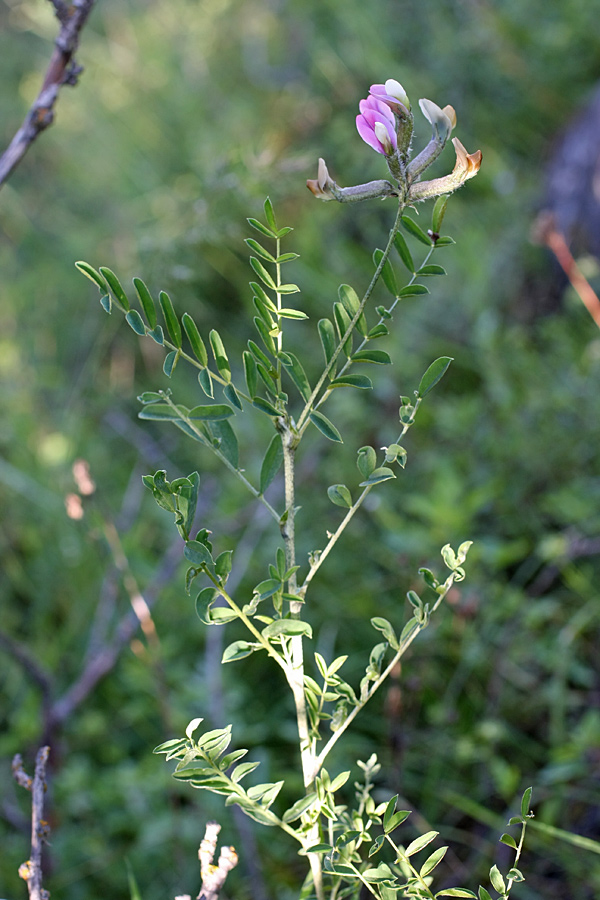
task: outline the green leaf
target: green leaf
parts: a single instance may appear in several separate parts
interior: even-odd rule
[[[179,359],[179,350],[173,350],[167,354],[163,363],[163,370],[166,376],[170,378],[172,375],[175,369]]]
[[[364,375],[346,375],[333,379],[330,384],[330,388],[334,388],[347,386],[359,389],[372,389],[373,385],[371,379]]]
[[[387,352],[373,349],[367,350],[360,350],[353,353],[351,358],[353,362],[362,362],[387,365],[391,364],[392,360]]]
[[[435,851],[425,862],[419,871],[419,876],[423,878],[433,871],[443,858],[449,847],[442,847]]]
[[[277,287],[272,277],[259,260],[255,257],[250,257],[250,264],[255,273],[268,288],[276,292]]]
[[[252,402],[253,406],[263,412],[270,416],[275,417],[279,417],[281,414],[272,404],[260,397],[255,397]]]
[[[255,342],[251,340],[248,341],[248,346],[256,362],[260,362],[264,365],[266,369],[270,370],[273,368],[271,362],[267,356]]]
[[[251,399],[257,394],[257,371],[255,358],[251,352],[246,349],[243,353],[243,359],[245,378],[249,394]]]
[[[278,432],[273,437],[270,442],[264,457],[261,468],[260,477],[260,494],[263,494],[275,477],[281,466],[283,461],[283,450],[281,436]]]
[[[270,333],[269,329],[263,320],[258,316],[253,319],[256,328],[268,351],[275,357],[277,354],[277,349],[273,337]]]
[[[249,248],[255,252],[259,256],[267,261],[271,263],[275,263],[275,257],[261,245],[253,239],[247,238],[245,241]]]
[[[454,359],[449,357],[440,357],[433,362],[428,368],[421,379],[418,390],[418,395],[422,398],[426,396],[429,392],[441,379]]]
[[[263,224],[255,218],[248,218],[247,220],[250,225],[257,231],[263,235],[274,239],[277,237],[276,233]]]
[[[137,397],[138,401],[144,404],[154,403],[162,399],[160,394],[155,392],[144,392]]]
[[[207,421],[215,421],[225,419],[234,415],[234,410],[227,405],[223,404],[213,404],[215,405],[197,406],[190,410],[188,416],[189,419]]]
[[[385,638],[389,645],[395,650],[399,650],[399,642],[394,630],[390,622],[384,618],[380,617],[374,617],[370,620],[373,627],[384,635]]]
[[[277,307],[273,301],[266,292],[261,285],[256,282],[250,282],[250,286],[255,294],[262,302],[269,312],[271,312],[274,317],[277,313]]]
[[[112,300],[109,294],[105,294],[100,298],[100,302],[103,309],[109,314],[111,314],[112,308]]]
[[[229,362],[223,343],[219,334],[214,328],[209,335],[209,339],[217,367],[220,374],[228,384],[231,380],[231,368]]]
[[[398,287],[395,274],[389,258],[388,258],[384,264],[381,274],[382,279],[389,292],[395,297],[398,295]],[[374,252],[373,257],[376,268],[377,267],[384,255],[382,249],[376,249]]]
[[[384,323],[379,323],[371,329],[368,333],[368,339],[371,340],[388,335],[390,331]]]
[[[289,261],[293,261],[299,258],[299,254],[292,252],[288,252],[281,255],[274,261],[279,264],[283,264]]]
[[[483,887],[480,884],[478,892],[479,896],[479,900],[492,900],[492,898],[488,891]]]
[[[354,289],[349,285],[343,284],[338,287],[338,293],[339,299],[350,318],[354,318],[360,307],[360,300]],[[366,337],[368,331],[365,317],[363,311],[360,315],[355,327],[362,337]]]
[[[328,364],[333,356],[336,348],[336,340],[334,327],[332,321],[326,318],[324,318],[318,321],[318,329],[326,364]],[[330,372],[330,377],[335,376],[335,365]]]
[[[260,764],[260,762],[247,762],[239,765],[233,770],[230,777],[234,783],[238,783],[243,777],[256,769]]]
[[[182,348],[182,337],[181,326],[175,313],[173,305],[169,295],[162,290],[159,294],[159,301],[167,329],[171,339],[177,348]]]
[[[432,231],[435,233],[439,233],[441,228],[450,194],[445,194],[438,197],[434,205],[432,216]]]
[[[367,479],[371,474],[375,468],[377,459],[375,449],[368,445],[360,448],[357,453],[357,466],[363,478]]]
[[[425,265],[420,268],[417,273],[418,276],[441,276],[447,274],[445,269],[442,266],[431,264]]]
[[[521,804],[521,814],[524,818],[528,816],[529,810],[532,793],[532,787],[528,787],[524,792],[522,797]],[[460,562],[463,560],[459,560],[459,564]]]
[[[313,410],[309,415],[309,419],[324,436],[331,441],[343,443],[343,440],[337,428],[332,424],[330,420],[317,410]]]
[[[221,661],[223,664],[241,659],[247,657],[257,650],[261,649],[261,645],[257,643],[253,643],[241,640],[232,643],[224,650]]]
[[[497,866],[495,864],[490,870],[489,875],[491,883],[495,890],[500,894],[505,894],[506,890],[505,882]]]
[[[370,485],[374,485],[396,477],[393,471],[386,467],[380,467],[373,470],[373,471],[366,480],[360,483],[361,487]]]
[[[275,216],[273,206],[271,201],[268,195],[264,202],[264,210],[267,221],[270,228],[277,232],[277,228]]]
[[[233,551],[227,550],[219,554],[215,561],[215,574],[221,578],[225,578],[230,574],[232,567],[232,561]]]
[[[234,406],[241,411],[243,409],[242,402],[235,387],[233,383],[229,383],[224,386],[223,391],[226,400],[227,400]]]
[[[129,303],[123,288],[114,272],[106,267],[100,267],[99,272],[109,286],[114,296],[118,303],[125,312],[128,312],[130,307]]]
[[[449,246],[456,243],[450,236],[446,235],[447,236],[442,236],[438,238],[435,244],[436,249],[439,247]]]
[[[213,560],[210,551],[206,545],[196,540],[186,541],[184,552],[184,557],[196,567],[209,566],[213,566]]]
[[[208,368],[203,368],[198,374],[198,380],[201,387],[206,396],[212,399],[214,396],[212,377]]]
[[[266,326],[269,332],[274,327],[276,319],[276,313],[272,313],[267,305],[256,295],[253,300],[256,309],[260,317]]]
[[[415,269],[415,265],[411,254],[405,239],[401,233],[397,232],[394,238],[394,245],[403,263],[410,273],[414,275]]]
[[[152,330],[148,332],[148,336],[150,336],[155,342],[161,346],[165,345],[164,344],[164,335],[162,327],[160,325],[156,325]]]
[[[83,274],[96,284],[102,294],[107,293],[108,289],[107,283],[100,273],[88,263],[84,261],[75,261],[75,267]]]
[[[351,318],[344,306],[340,302],[336,302],[333,306],[335,323],[339,342],[341,342],[343,337],[349,330]],[[342,347],[343,351],[347,357],[350,357],[352,350],[352,333],[350,332]]]
[[[329,788],[330,793],[334,793],[342,788],[348,780],[350,776],[351,772],[350,771],[346,771],[340,773],[333,779]]]
[[[278,619],[266,627],[262,632],[263,637],[270,639],[283,636],[305,636],[312,639],[312,628],[308,623],[298,619]]]
[[[419,630],[419,624],[418,620],[414,616],[405,623],[400,636],[400,644],[401,646],[408,641],[415,632]]]
[[[399,295],[402,298],[413,296],[422,295],[430,293],[428,288],[426,286],[418,284],[413,284],[405,287],[400,290]]]
[[[253,591],[258,595],[261,601],[272,596],[281,589],[281,582],[279,578],[271,578],[257,584]]]
[[[139,335],[144,336],[146,332],[146,328],[140,314],[134,309],[128,312],[125,317],[127,322],[135,333]]]
[[[407,856],[413,856],[433,841],[435,840],[439,833],[439,831],[429,831],[425,834],[423,834],[415,840],[410,843],[406,849],[405,852]]]
[[[239,448],[237,438],[230,423],[226,420],[214,420],[207,421],[206,425],[212,438],[213,445],[227,460],[232,465],[237,469],[239,461]]]
[[[507,877],[517,883],[523,882],[526,879],[520,869],[512,867],[507,873]]]
[[[293,283],[284,283],[277,286],[277,292],[282,295],[287,295],[296,293],[300,292],[299,286]],[[284,311],[280,310],[280,314]],[[304,316],[307,318],[309,316]]]
[[[208,362],[208,358],[205,345],[201,337],[195,322],[189,314],[185,312],[182,317],[182,322],[193,352],[196,357],[202,366],[206,367]]]
[[[432,240],[420,227],[413,219],[406,215],[402,216],[402,224],[406,231],[421,242],[430,248],[432,245]]]
[[[278,312],[279,317],[284,318],[295,320],[303,320],[309,318],[307,314],[302,311],[290,308],[281,308]]]
[[[163,421],[175,421],[181,419],[182,415],[187,415],[187,409],[183,407],[174,409],[166,404],[149,404],[138,413],[138,418],[146,420]]]
[[[513,849],[517,849],[517,845],[515,839],[509,834],[506,833],[501,836],[500,841]]]
[[[140,300],[145,315],[150,328],[153,329],[157,326],[157,319],[154,301],[148,289],[143,280],[138,277],[133,277],[133,284]]]
[[[317,792],[311,792],[297,801],[282,815],[282,821],[288,824],[298,819],[315,803],[318,798]]]
[[[218,593],[216,589],[212,587],[206,587],[197,594],[195,602],[195,609],[198,616],[203,623],[209,626],[212,622],[210,611],[211,607],[218,597]]]
[[[389,867],[386,863],[380,863],[377,868],[368,868],[361,873],[364,880],[370,883],[375,883],[393,880],[394,876]]]
[[[345,484],[336,484],[328,487],[327,492],[328,496],[332,503],[338,506],[348,508],[352,508],[352,498],[349,490]]]
[[[282,361],[286,371],[305,401],[309,400],[311,393],[311,389],[304,369],[298,358],[292,352],[286,352],[286,359]]]
[[[435,894],[435,898],[447,897],[470,898],[474,898],[477,900],[476,895],[472,892],[466,889],[460,888],[449,888],[439,892]]]

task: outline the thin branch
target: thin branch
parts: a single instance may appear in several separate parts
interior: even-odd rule
[[[74,0],[69,6],[62,0],[51,0],[61,27],[55,42],[55,47],[39,93],[29,110],[21,126],[0,158],[0,187],[4,184],[41,132],[50,126],[54,119],[54,110],[60,89],[65,84],[75,85],[82,68],[75,63],[74,55],[78,45],[80,35],[96,0]]]
[[[55,701],[50,710],[49,717],[51,726],[64,722],[89,694],[95,686],[115,665],[123,648],[133,637],[140,626],[140,619],[133,609],[122,617],[111,638],[102,644],[88,663],[79,677],[63,695]],[[153,606],[163,586],[169,581],[181,558],[181,541],[178,537],[169,548],[151,585],[145,592],[145,603],[150,610]]]
[[[596,325],[600,328],[600,300],[577,264],[571,252],[564,236],[558,229],[552,214],[541,213],[534,227],[534,239],[545,244],[554,254],[559,264]]]
[[[48,823],[43,819],[44,796],[46,788],[45,777],[47,764],[50,749],[47,745],[37,752],[34,778],[29,777],[24,770],[21,756],[17,753],[12,762],[13,774],[17,783],[32,792],[31,843],[31,857],[19,867],[19,876],[27,882],[30,900],[47,900],[50,895],[42,886],[42,848],[49,832]]]

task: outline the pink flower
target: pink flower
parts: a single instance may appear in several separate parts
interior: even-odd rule
[[[395,120],[394,114],[388,105],[374,96],[370,96],[359,103],[360,115],[356,117],[356,125],[361,138],[376,151],[384,155],[389,156],[393,154],[397,147],[397,140]]]
[[[389,79],[383,84],[372,84],[370,90],[370,94],[380,101],[384,103],[393,111],[401,115],[406,115],[410,109],[410,102],[401,84],[393,79]]]

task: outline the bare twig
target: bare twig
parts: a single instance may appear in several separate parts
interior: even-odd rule
[[[51,0],[57,18],[60,23],[60,30],[55,42],[55,47],[39,93],[29,110],[21,126],[0,158],[0,188],[8,178],[39,134],[51,125],[54,119],[54,109],[60,88],[65,84],[75,85],[82,68],[75,63],[74,55],[78,45],[80,34],[96,0],[74,0],[70,5],[62,0]]]
[[[17,753],[12,762],[13,774],[18,784],[32,791],[31,844],[31,857],[19,867],[19,876],[27,882],[30,900],[47,900],[50,895],[42,886],[42,848],[49,832],[48,823],[43,819],[44,796],[46,788],[45,777],[47,764],[50,749],[47,745],[37,752],[34,778],[29,777],[24,770],[21,756]]]
[[[558,262],[595,323],[600,329],[600,300],[578,266],[571,252],[564,236],[558,229],[552,214],[541,213],[534,226],[534,239],[545,244],[554,254]]]
[[[204,838],[200,845],[198,854],[201,866],[202,886],[197,900],[217,900],[219,892],[225,882],[228,872],[236,866],[238,861],[237,853],[233,847],[222,847],[218,861],[214,866],[213,861],[217,843],[217,837],[221,828],[219,824],[213,821],[207,823]]]

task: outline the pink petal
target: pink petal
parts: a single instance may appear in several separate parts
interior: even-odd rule
[[[372,127],[367,121],[363,115],[356,116],[356,127],[362,139],[377,152],[386,155],[382,145],[376,137]]]

